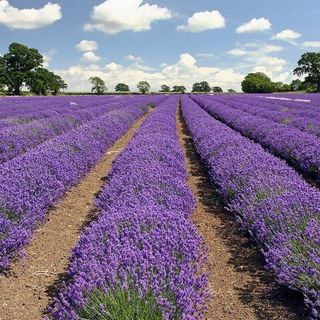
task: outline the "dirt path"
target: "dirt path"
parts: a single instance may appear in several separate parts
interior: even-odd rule
[[[57,286],[63,278],[70,254],[78,239],[83,226],[89,222],[94,214],[94,202],[96,193],[102,188],[107,172],[111,169],[112,161],[123,149],[131,139],[146,117],[146,116],[136,122],[132,128],[110,148],[101,160],[79,184],[70,190],[66,196],[48,215],[48,220],[36,233],[30,244],[26,249],[26,259],[20,260],[13,264],[9,276],[0,276],[0,320],[39,320],[43,318],[45,309],[50,302],[55,293]]]
[[[197,199],[197,207],[192,219],[209,249],[206,270],[210,274],[209,285],[212,296],[207,306],[208,310],[205,316],[205,320],[251,320],[255,319],[262,320],[284,320],[298,320],[307,319],[302,310],[302,298],[275,284],[273,277],[263,267],[263,261],[261,255],[247,236],[241,233],[232,216],[224,210],[214,187],[207,177],[206,172],[193,145],[192,140],[184,124],[181,114],[177,115],[177,120],[179,139],[186,156],[186,164],[189,176],[189,185]]]

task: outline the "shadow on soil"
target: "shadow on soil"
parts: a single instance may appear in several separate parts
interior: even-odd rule
[[[235,217],[225,210],[218,194],[217,189],[209,179],[207,171],[196,150],[180,111],[179,116],[179,120],[182,124],[184,137],[184,145],[191,165],[192,175],[201,178],[198,187],[200,191],[199,199],[205,207],[207,211],[217,216],[222,222],[221,227],[218,228],[218,233],[227,246],[231,255],[229,263],[238,273],[247,273],[252,280],[243,287],[236,288],[240,300],[254,310],[256,318],[260,320],[278,320],[282,319],[291,320],[304,320],[308,319],[308,315],[304,307],[302,295],[296,292],[286,288],[276,283],[274,276],[264,268],[264,259],[257,246],[246,233],[241,231],[239,225],[235,222]]]

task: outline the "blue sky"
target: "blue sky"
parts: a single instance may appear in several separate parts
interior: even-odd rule
[[[292,81],[292,70],[302,53],[306,51],[320,51],[320,30],[319,26],[320,8],[320,0],[308,0],[307,7],[302,0],[199,0],[195,1],[177,0],[173,1],[165,0],[79,0],[75,1],[57,0],[46,1],[34,0],[1,0],[0,5],[0,54],[6,52],[8,45],[13,42],[19,42],[38,49],[46,58],[46,66],[61,75],[67,81],[70,90],[89,90],[88,77],[95,75],[102,77],[111,91],[117,82],[127,82],[133,91],[138,80],[148,80],[155,90],[162,84],[191,86],[193,82],[205,80],[212,85],[220,85],[225,89],[232,88],[239,89],[241,80],[250,71],[264,71],[276,81]]]

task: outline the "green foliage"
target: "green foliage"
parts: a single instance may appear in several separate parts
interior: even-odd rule
[[[305,79],[305,83],[316,86],[316,92],[320,92],[320,53],[312,52],[307,52],[303,54],[298,62],[298,67],[294,69],[293,73],[298,76],[307,75]]]
[[[9,94],[20,95],[22,86],[30,77],[33,70],[43,65],[43,57],[37,50],[18,43],[12,43],[9,47],[8,53],[4,54],[2,59],[0,68],[1,72],[0,78],[4,79],[4,83],[7,86]]]
[[[204,81],[200,82],[194,83],[192,88],[192,92],[202,92],[207,93],[211,91],[211,87],[210,87],[208,82]]]
[[[222,88],[218,86],[214,86],[212,89],[213,92],[218,93],[222,93],[223,92]]]
[[[118,92],[128,92],[130,91],[129,86],[123,83],[118,83],[115,88],[115,91]]]
[[[236,90],[232,89],[228,89],[227,92],[230,93],[236,93]]]
[[[167,85],[163,84],[165,85],[161,85],[161,88],[159,92],[170,92],[171,90],[171,88]]]
[[[51,72],[44,68],[37,68],[31,73],[30,73],[29,77],[26,81],[26,85],[30,90],[32,92],[38,95],[47,95],[49,91],[50,92],[54,95],[55,95],[62,89],[66,88],[67,84],[62,80],[60,76],[56,75],[52,72]]]
[[[291,91],[291,86],[292,85],[281,82],[274,82],[273,85],[273,91],[276,92],[286,92]]]
[[[140,81],[137,85],[137,87],[142,94],[145,94],[149,92],[151,86],[150,85],[147,81]]]
[[[291,91],[298,91],[307,90],[308,85],[304,82],[299,79],[295,79],[293,80],[292,81],[290,85],[291,89]]]
[[[181,93],[185,93],[186,91],[186,87],[184,86],[173,86],[172,92]]]
[[[90,77],[89,80],[92,86],[91,92],[95,93],[95,94],[99,95],[103,94],[107,89],[104,80],[98,77]]]
[[[22,86],[26,85],[33,93],[46,95],[50,92],[55,95],[63,88],[67,88],[67,84],[61,79],[61,77],[53,73],[42,67],[43,61],[43,57],[37,50],[18,43],[12,43],[9,47],[9,51],[2,57],[0,57],[0,92],[6,86],[9,94],[20,95]]]
[[[141,298],[135,290],[131,289],[125,290],[121,288],[111,290],[107,293],[97,289],[91,292],[87,304],[78,312],[78,316],[82,319],[99,320],[158,320],[164,319],[162,313],[156,302],[156,300],[152,293],[150,293],[142,297]]]
[[[246,93],[269,93],[273,91],[273,84],[270,78],[265,74],[261,72],[257,72],[255,73],[249,73],[242,82],[241,87],[242,85],[242,91]]]

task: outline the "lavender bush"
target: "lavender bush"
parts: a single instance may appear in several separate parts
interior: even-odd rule
[[[112,143],[128,130],[131,125],[146,111],[146,106],[142,107],[139,101],[136,106],[133,104],[127,107],[112,111],[101,117],[67,133],[46,142],[28,152],[9,161],[0,166],[0,270],[6,269],[9,265],[10,260],[15,257],[30,239],[36,227],[44,221],[47,211],[57,200],[63,196],[68,189],[79,181],[101,157]],[[159,102],[159,98],[150,99]],[[150,98],[145,98],[145,105]]]
[[[292,164],[302,172],[309,174],[315,178],[320,183],[320,140],[314,136],[289,127],[283,124],[276,123],[267,119],[251,115],[243,111],[220,104],[211,103],[210,100],[203,97],[193,97],[208,113],[227,124],[242,134],[256,141],[276,155],[285,159]]]
[[[182,98],[182,105],[183,116],[192,135],[197,150],[207,166],[211,179],[217,186],[230,211],[236,214],[244,229],[249,231],[254,238],[261,244],[267,267],[275,273],[279,282],[302,292],[306,303],[310,308],[313,317],[317,318],[320,314],[320,214],[320,192],[308,184],[292,169],[283,161],[266,152],[261,146],[247,139],[212,117],[190,98]]]
[[[54,319],[141,319],[147,320],[168,319],[177,320],[201,318],[206,296],[206,277],[202,275],[201,270],[205,254],[201,239],[198,235],[196,229],[188,219],[195,206],[195,200],[186,183],[187,176],[184,164],[184,158],[178,140],[176,129],[176,114],[178,99],[172,96],[158,107],[148,118],[125,149],[115,161],[108,179],[97,201],[97,205],[101,212],[99,216],[82,234],[79,242],[73,251],[68,270],[69,280],[62,289],[51,312]]]

